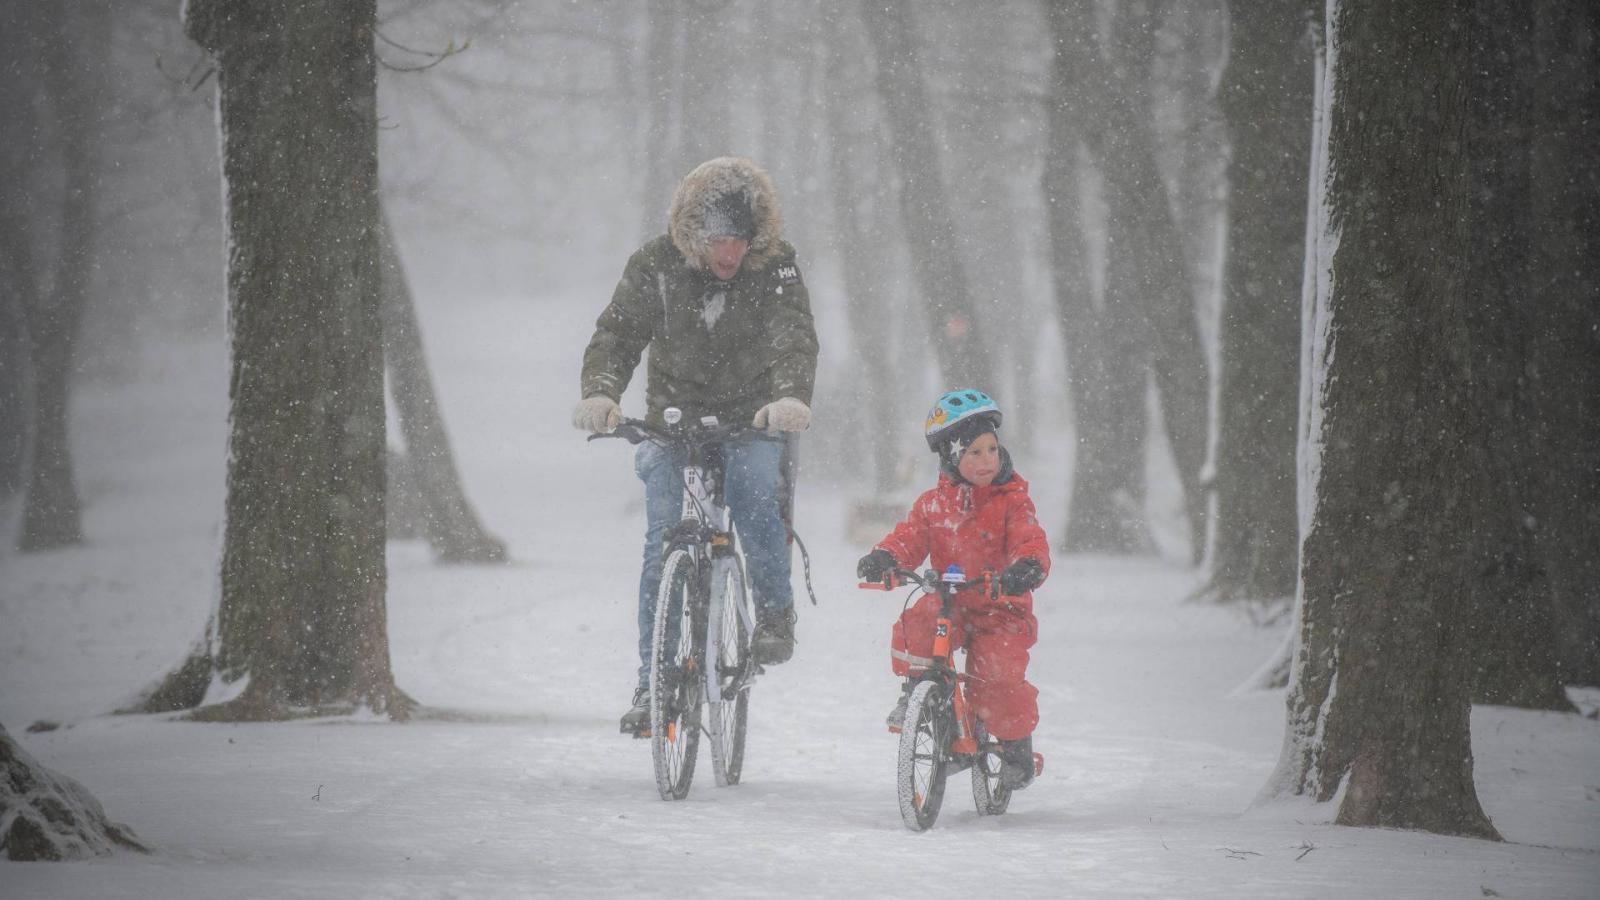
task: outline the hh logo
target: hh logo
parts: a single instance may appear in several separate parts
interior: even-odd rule
[[[792,266],[783,266],[778,269],[777,273],[780,279],[785,283],[794,283],[799,281],[799,274],[797,268]]]

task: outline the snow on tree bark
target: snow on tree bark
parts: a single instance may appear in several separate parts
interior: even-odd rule
[[[42,766],[15,741],[0,724],[0,857],[14,861],[62,861],[109,855],[119,848],[144,852],[146,848],[128,827],[108,821],[101,805],[87,789],[73,779]]]
[[[1315,457],[1302,555],[1299,624],[1284,748],[1267,796],[1305,795],[1321,803],[1338,798],[1337,822],[1496,838],[1497,834],[1478,802],[1472,777],[1468,633],[1472,550],[1459,532],[1488,473],[1473,453],[1470,333],[1464,323],[1468,196],[1466,155],[1468,15],[1461,3],[1435,2],[1401,8],[1373,0],[1336,0],[1329,11],[1318,209],[1318,242],[1311,400],[1316,409],[1305,454]]]

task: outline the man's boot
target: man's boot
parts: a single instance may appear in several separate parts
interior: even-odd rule
[[[752,656],[759,665],[774,665],[788,661],[792,655],[795,641],[794,634],[795,612],[792,606],[784,609],[762,609],[757,611],[756,629],[752,639]]]
[[[650,719],[651,713],[649,692],[647,686],[639,686],[634,693],[630,709],[621,718],[620,729],[622,733],[643,736],[647,735],[650,729]]]

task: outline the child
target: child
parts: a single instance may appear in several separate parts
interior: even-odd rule
[[[1001,597],[993,599],[977,587],[956,595],[953,647],[967,646],[968,695],[988,732],[1002,742],[1001,783],[1015,790],[1030,784],[1034,773],[1031,734],[1037,722],[1037,690],[1025,680],[1025,669],[1037,631],[1030,591],[1042,583],[1049,569],[1049,550],[1024,481],[1012,468],[1011,459],[996,437],[1002,414],[992,399],[978,390],[956,390],[942,395],[924,422],[928,447],[939,455],[941,472],[938,485],[918,498],[905,520],[858,562],[857,574],[865,581],[880,581],[895,568],[914,569],[927,557],[937,572],[958,564],[971,578],[986,571],[999,573]],[[897,675],[908,676],[913,660],[930,657],[939,601],[927,594],[901,616],[892,633],[892,667]],[[910,690],[909,681],[888,723],[898,731]]]

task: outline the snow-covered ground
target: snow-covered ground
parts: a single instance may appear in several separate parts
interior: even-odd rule
[[[718,790],[705,770],[685,803],[657,800],[647,744],[615,733],[632,685],[636,564],[643,510],[624,444],[587,444],[567,424],[581,346],[604,298],[493,302],[421,310],[439,389],[469,493],[486,523],[508,541],[516,563],[505,567],[437,567],[421,544],[391,545],[389,605],[393,662],[401,686],[424,703],[459,714],[446,721],[204,725],[105,713],[167,668],[199,633],[215,593],[227,377],[219,341],[178,347],[143,380],[80,391],[72,416],[88,540],[81,549],[0,559],[0,720],[40,761],[81,781],[156,851],[71,864],[0,863],[0,898],[469,897],[588,894],[934,896],[983,892],[1086,897],[1600,897],[1600,722],[1578,717],[1481,708],[1473,719],[1478,792],[1506,843],[1324,825],[1329,810],[1308,806],[1250,807],[1275,765],[1284,720],[1281,694],[1234,692],[1279,639],[1226,611],[1183,603],[1195,574],[1151,561],[1062,558],[1038,599],[1041,637],[1030,672],[1040,691],[1045,774],[999,818],[978,818],[957,778],[936,829],[917,836],[900,825],[893,789],[894,742],[881,723],[897,692],[884,647],[899,599],[855,590],[852,563],[863,550],[842,537],[849,495],[822,471],[808,471],[797,522],[812,551],[820,606],[803,605],[796,660],[769,673],[754,691],[744,785]],[[1022,462],[1040,497],[1060,497],[1059,464]],[[24,733],[38,719],[62,723],[56,731]]]

